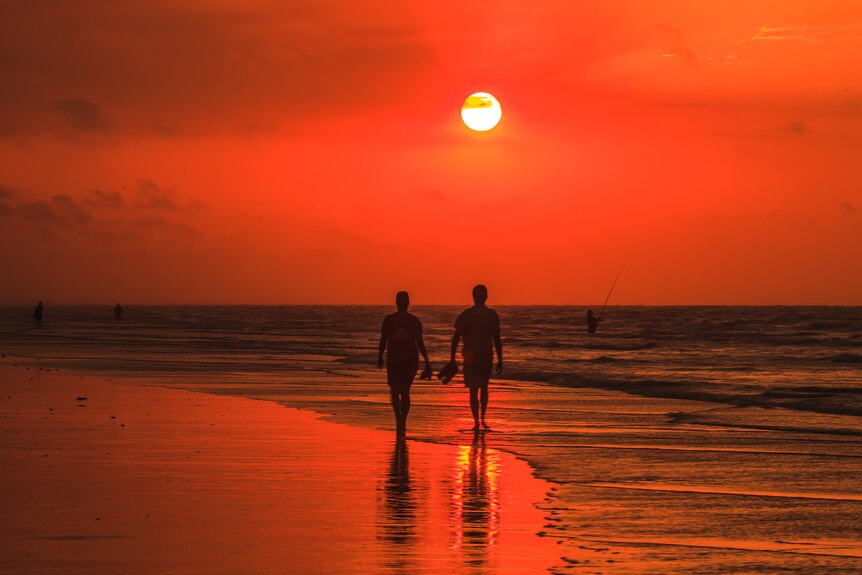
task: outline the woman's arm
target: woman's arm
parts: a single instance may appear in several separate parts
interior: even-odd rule
[[[381,330],[381,336],[379,344],[378,357],[378,368],[382,368],[384,365],[384,353],[387,345],[388,339],[388,322],[384,319]]]

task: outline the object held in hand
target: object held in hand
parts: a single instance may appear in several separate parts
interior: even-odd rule
[[[447,384],[451,381],[458,372],[457,362],[451,359],[441,370],[437,375],[437,377],[442,383]]]
[[[433,372],[430,366],[431,365],[426,365],[426,366],[422,372],[419,377],[420,380],[430,380],[433,374]]]

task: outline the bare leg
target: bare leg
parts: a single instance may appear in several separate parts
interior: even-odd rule
[[[481,388],[481,419],[482,427],[486,429],[490,429],[489,428],[485,421],[485,415],[489,399],[489,391],[488,386],[484,386],[486,387]]]
[[[470,391],[470,406],[474,421],[474,430],[478,430],[480,426],[479,425],[479,389],[471,386]]]
[[[410,410],[411,404],[410,394],[409,389],[401,394],[400,413],[400,426],[402,431],[406,431],[406,421]]]
[[[401,402],[399,394],[394,387],[390,386],[390,395],[391,403],[395,417],[396,421],[396,429],[400,431],[401,425],[401,419],[400,415],[401,409]]]
[[[398,433],[403,435],[407,430],[407,414],[410,413],[410,389],[403,391],[398,394],[400,401],[400,405],[401,409],[395,415],[397,425]]]

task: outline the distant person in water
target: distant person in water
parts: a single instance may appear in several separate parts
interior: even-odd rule
[[[122,318],[123,313],[123,309],[119,302],[117,303],[114,308],[114,319],[117,320],[121,320]]]
[[[458,317],[455,323],[455,332],[451,344],[451,362],[455,361],[459,341],[463,338],[462,354],[464,381],[470,392],[470,406],[474,421],[474,432],[481,428],[489,429],[485,417],[489,397],[488,388],[493,366],[493,353],[496,348],[497,360],[496,375],[503,374],[503,356],[499,315],[485,305],[488,295],[487,288],[480,284],[474,287],[472,292],[474,306],[463,311]]]
[[[587,313],[587,321],[588,333],[593,334],[597,332],[598,323],[604,320],[601,318],[597,318],[593,315],[593,311],[590,309]]]
[[[410,303],[409,295],[405,290],[396,294],[396,302],[397,312],[387,315],[383,321],[379,346],[378,367],[384,367],[384,352],[386,352],[385,363],[392,407],[395,415],[397,432],[400,436],[406,433],[406,421],[411,405],[410,390],[418,368],[419,352],[424,357],[425,365],[422,377],[430,377],[431,369],[427,352],[423,339],[423,327],[421,321],[407,311]]]
[[[43,315],[43,304],[40,300],[36,306],[35,305],[34,311],[31,315],[34,321],[35,327],[40,328],[41,326]]]

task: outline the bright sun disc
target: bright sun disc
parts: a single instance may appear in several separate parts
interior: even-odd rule
[[[461,111],[461,117],[466,126],[475,131],[487,131],[495,127],[500,121],[502,114],[502,110],[499,102],[493,95],[483,92],[479,92],[471,95],[464,101]]]

